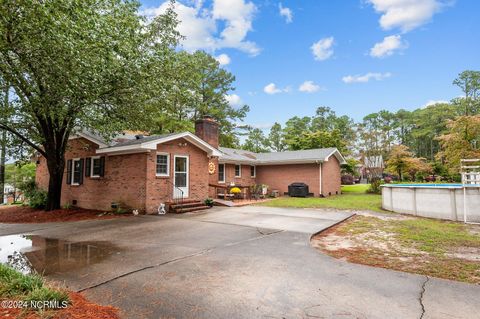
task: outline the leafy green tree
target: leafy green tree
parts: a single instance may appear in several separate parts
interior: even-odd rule
[[[462,105],[463,111],[463,115],[467,116],[469,115],[478,114],[480,110],[479,97],[480,99],[480,71],[476,71],[466,70],[459,74],[457,78],[453,82],[453,84],[459,87],[466,96],[462,99],[457,100]]]
[[[26,163],[20,162],[13,164],[7,164],[5,168],[5,183],[11,185],[14,190],[14,199],[16,202],[18,194],[17,189],[23,190],[22,186],[32,182],[35,180],[36,166],[34,163]]]
[[[199,119],[206,115],[212,116],[220,123],[220,145],[227,147],[233,147],[238,145],[239,128],[235,123],[240,122],[244,119],[249,109],[248,105],[232,106],[225,97],[235,89],[233,85],[235,78],[233,74],[220,67],[218,61],[210,55],[202,51],[191,53],[182,51],[172,58],[168,65],[169,81],[164,89],[164,95],[151,100],[151,108],[161,110],[161,114],[142,128],[153,133],[164,133],[177,132],[181,130],[193,131],[195,120]]]
[[[259,153],[268,151],[268,142],[262,130],[258,128],[251,128],[248,133],[247,137],[243,145],[242,146],[243,149],[248,150],[252,152]]]
[[[280,124],[276,122],[275,122],[273,126],[271,128],[268,137],[268,142],[270,149],[276,152],[280,152],[285,150],[286,147],[284,137],[284,133]]]
[[[345,142],[341,136],[340,132],[336,128],[332,131],[320,131],[303,133],[291,140],[290,148],[293,150],[299,150],[321,148],[335,147],[341,152],[346,153],[347,151]]]
[[[301,118],[296,116],[291,118],[286,122],[284,130],[285,142],[289,150],[295,149],[299,149],[293,145],[297,145],[297,140],[300,135],[310,132],[311,117],[305,117]]]
[[[45,157],[50,177],[46,210],[59,209],[65,160],[64,156],[69,137],[77,130],[89,129],[107,136],[124,129],[133,128],[145,122],[155,109],[147,109],[147,100],[163,95],[167,74],[162,73],[174,52],[178,37],[176,30],[176,17],[171,8],[148,24],[138,13],[139,2],[127,0],[70,0],[31,1],[25,0],[8,0],[0,2],[0,77],[9,82],[15,94],[15,99],[4,113],[6,120],[0,123],[0,129],[6,130],[13,136]]]
[[[459,117],[455,120],[449,121],[448,126],[449,132],[438,137],[442,147],[442,151],[437,154],[438,159],[445,161],[448,168],[451,173],[458,173],[460,168],[460,160],[465,159],[480,158],[480,115],[475,115],[473,116],[463,116]]]
[[[355,176],[359,176],[359,173],[357,169],[357,166],[360,162],[356,159],[351,157],[346,159],[346,164],[342,165],[342,174],[349,174]]]
[[[404,174],[406,172],[410,174],[412,180],[414,180],[417,172],[428,172],[432,169],[425,161],[423,158],[416,158],[406,145],[398,145],[393,147],[391,152],[389,156],[389,159],[386,163],[386,169],[387,171],[398,175],[400,180],[403,180]]]
[[[6,159],[6,153],[7,141],[6,130],[0,129],[0,204],[2,204],[4,200],[5,169]],[[0,119],[2,122],[5,121],[4,116],[2,110],[7,109],[9,101],[9,87],[5,81],[0,78],[0,90],[1,94],[0,97],[1,101],[0,108]]]

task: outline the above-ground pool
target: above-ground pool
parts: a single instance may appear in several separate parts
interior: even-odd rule
[[[382,186],[382,208],[394,212],[410,214],[417,216],[460,221],[464,221],[464,202],[466,203],[467,221],[472,222],[480,222],[480,186],[469,186],[465,188],[465,197],[464,194],[464,188],[462,184],[386,184]]]

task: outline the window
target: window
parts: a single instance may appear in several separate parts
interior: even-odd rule
[[[218,167],[218,180],[220,183],[224,183],[225,181],[225,164],[219,164]]]
[[[82,182],[82,178],[83,160],[81,159],[76,159],[72,160],[72,185],[80,185]]]
[[[91,160],[91,172],[90,176],[93,177],[100,177],[102,173],[102,162],[100,157],[92,157]]]
[[[252,178],[255,177],[256,177],[256,166],[250,166],[250,174]]]
[[[240,164],[236,164],[235,167],[235,177],[241,177],[241,166]]]
[[[156,162],[156,175],[159,176],[169,176],[169,155],[167,154],[161,153],[157,153]]]

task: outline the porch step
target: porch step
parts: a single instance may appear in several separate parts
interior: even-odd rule
[[[176,208],[175,213],[179,214],[182,213],[186,213],[198,211],[203,210],[209,209],[211,207],[207,206],[203,205],[204,206],[200,206],[185,208],[177,209]]]
[[[205,205],[203,201],[195,200],[186,200],[180,203],[171,203],[169,206],[169,212],[172,213],[184,213],[196,211],[201,210],[209,209],[210,207]]]

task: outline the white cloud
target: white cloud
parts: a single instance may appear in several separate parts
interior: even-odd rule
[[[221,54],[215,57],[215,58],[219,63],[221,66],[230,64],[231,60],[229,56],[226,54]]]
[[[332,56],[334,52],[332,47],[334,43],[334,37],[328,37],[320,40],[312,45],[311,49],[316,61],[317,60],[322,61],[327,59],[331,57]]]
[[[395,28],[399,28],[404,32],[410,31],[430,21],[434,15],[440,11],[442,7],[446,5],[443,0],[366,0],[371,4],[372,4],[376,12],[382,14],[379,21],[382,28],[388,30]]]
[[[285,22],[287,23],[291,23],[293,20],[293,13],[291,9],[286,7],[283,7],[281,3],[279,5],[279,12],[280,16],[285,17]]]
[[[213,0],[213,8],[205,7],[203,1],[194,1],[191,6],[179,2],[175,3],[175,11],[178,15],[180,21],[177,30],[186,38],[180,42],[187,51],[194,51],[199,49],[203,49],[209,51],[213,51],[224,48],[235,48],[254,56],[260,53],[258,46],[253,42],[246,40],[247,35],[252,29],[252,22],[257,9],[253,2],[246,2],[246,0]],[[157,7],[143,9],[141,13],[150,19],[165,12],[169,5],[169,0]],[[224,27],[219,29],[219,25]]]
[[[406,49],[409,45],[403,41],[400,35],[391,35],[393,36],[388,36],[384,38],[382,42],[376,43],[370,50],[370,56],[379,58],[388,56],[393,55],[395,51],[400,50]]]
[[[316,84],[312,81],[304,81],[299,87],[299,91],[309,93],[313,93],[318,91],[322,88],[320,86]]]
[[[267,85],[266,85],[263,90],[266,94],[272,95],[280,93],[287,93],[291,91],[291,87],[289,86],[286,87],[282,89],[277,87],[276,84],[272,83],[271,83]]]
[[[451,102],[444,100],[430,100],[428,101],[421,107],[425,108],[429,106],[431,106],[437,104],[448,104]]]
[[[238,107],[242,105],[243,103],[242,99],[236,94],[230,94],[225,95],[225,98],[229,104],[233,107]]]
[[[342,79],[343,82],[348,84],[353,83],[364,83],[368,82],[372,79],[378,81],[391,77],[391,73],[387,72],[388,73],[372,73],[370,72],[364,75],[357,75],[351,76],[353,75],[344,76]]]
[[[282,91],[281,89],[277,88],[275,84],[274,83],[270,83],[264,87],[264,92],[271,95],[279,93],[283,92]]]

